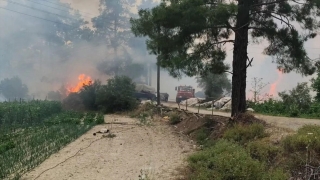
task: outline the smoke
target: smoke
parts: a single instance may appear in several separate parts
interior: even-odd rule
[[[82,0],[42,1],[40,0],[28,1],[9,0],[0,2],[0,20],[1,24],[0,39],[0,80],[17,76],[21,78],[23,83],[27,85],[31,96],[37,98],[44,99],[49,91],[56,91],[60,89],[62,85],[70,84],[77,85],[79,75],[84,74],[94,79],[99,79],[104,83],[110,77],[97,69],[98,64],[105,61],[109,61],[124,53],[129,53],[133,62],[143,63],[147,61],[155,62],[155,57],[150,55],[144,55],[138,52],[147,52],[146,51],[146,45],[142,44],[134,50],[128,48],[124,51],[119,50],[119,54],[115,55],[112,49],[107,46],[103,42],[90,37],[92,28],[91,19],[99,15],[99,0],[88,1]],[[134,4],[131,11],[136,11],[138,7]],[[79,25],[80,26],[89,28],[78,30]],[[78,13],[72,9],[79,10]],[[83,22],[88,20],[89,24]]]

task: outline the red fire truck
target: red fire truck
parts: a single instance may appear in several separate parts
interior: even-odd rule
[[[186,86],[181,86],[175,87],[175,89],[177,92],[176,98],[176,102],[179,103],[184,100],[191,98],[194,98],[195,96],[195,88],[194,90],[192,86],[188,86],[184,85]]]

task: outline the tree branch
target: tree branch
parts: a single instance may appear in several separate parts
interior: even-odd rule
[[[225,70],[227,71],[223,71],[227,73],[234,74],[232,72]]]
[[[279,3],[289,1],[287,0],[277,0],[270,2],[266,2],[252,5],[251,7],[254,7],[266,5],[270,5]],[[296,3],[299,4],[304,4],[306,3],[302,3],[295,0],[291,0],[291,1]]]
[[[261,3],[252,5],[251,7],[255,7],[259,6],[268,5],[279,3],[289,1],[287,0],[275,0],[277,1],[267,2]]]
[[[292,29],[293,27],[290,23],[290,21],[288,17],[286,16],[273,11],[257,11],[253,12],[249,15],[258,14],[260,17],[261,15],[259,13],[267,14],[274,18],[279,20],[281,23],[285,23],[288,27]],[[281,17],[274,16],[277,15]],[[286,21],[283,19],[284,17],[286,20]],[[274,14],[276,15],[273,15]]]
[[[252,67],[252,63],[253,59],[252,57],[250,61],[249,57],[247,57],[247,59],[249,62],[247,66],[245,67],[248,68],[249,66]]]
[[[224,43],[222,44],[230,43],[234,43],[234,40],[225,40],[223,41],[218,42],[212,44],[214,45],[217,44],[221,44]]]

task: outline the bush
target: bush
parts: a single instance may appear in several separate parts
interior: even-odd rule
[[[62,104],[63,108],[67,110],[82,111],[84,111],[86,109],[80,96],[78,93],[71,93],[63,100]]]
[[[251,141],[252,140],[262,138],[266,136],[267,135],[265,131],[265,129],[263,125],[258,123],[253,123],[255,124],[247,125],[243,125],[237,124],[233,127],[227,130],[226,131],[222,137],[228,140],[232,140],[241,144],[245,144]]]
[[[112,113],[120,111],[125,111],[132,110],[138,106],[138,102],[137,101],[133,96],[133,95],[135,91],[135,85],[130,78],[129,78],[125,76],[116,76],[115,78],[109,79],[107,85],[105,85],[101,86],[97,92],[96,103],[100,109],[107,113]]]
[[[249,142],[247,146],[247,149],[251,157],[262,162],[264,162],[270,165],[273,165],[279,153],[280,155],[281,153],[282,149],[278,147],[273,145],[268,142],[260,140],[258,141]]]
[[[181,121],[181,120],[180,116],[176,113],[172,113],[170,116],[170,122],[169,120],[170,124],[174,125],[180,123]]]
[[[105,123],[104,119],[104,115],[102,113],[98,113],[97,117],[96,118],[96,124],[101,124]]]
[[[320,153],[320,126],[310,125],[306,125],[304,126],[298,130],[296,134],[289,136],[286,137],[283,141],[283,146],[286,152],[295,152],[299,151],[306,152],[308,147],[308,150],[313,151]]]
[[[96,103],[96,98],[98,89],[101,87],[101,82],[99,80],[95,80],[94,83],[89,83],[88,85],[84,85],[81,90],[80,89],[79,95],[82,100],[83,104],[86,108],[88,110],[97,110],[98,108],[97,104]]]
[[[199,152],[193,155],[188,159],[191,171],[192,171],[191,175],[187,178],[191,179],[204,180],[209,180],[213,179],[218,180],[231,179],[244,180],[271,179],[287,179],[287,177],[284,173],[279,170],[268,172],[264,165],[258,161],[251,158],[244,148],[239,145],[226,140],[218,140],[215,145],[209,148]]]

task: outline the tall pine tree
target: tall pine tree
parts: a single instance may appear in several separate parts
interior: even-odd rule
[[[146,9],[139,11],[139,18],[131,20],[132,26],[132,30],[136,36],[148,36],[147,46],[153,54],[157,54],[161,66],[168,69],[173,76],[179,76],[184,73],[190,76],[207,73],[208,71],[212,73],[221,73],[225,72],[229,69],[228,65],[223,62],[226,56],[224,45],[227,43],[232,43],[234,47],[233,53],[232,74],[232,117],[245,111],[246,107],[246,79],[247,69],[250,65],[252,61],[247,52],[250,35],[255,40],[264,39],[268,41],[269,45],[264,52],[267,55],[272,56],[277,64],[279,69],[286,73],[293,71],[293,70],[304,75],[309,75],[314,73],[315,69],[313,61],[308,57],[304,47],[304,42],[316,36],[316,32],[319,28],[319,23],[316,18],[320,15],[320,0],[233,0],[229,1],[223,0],[163,0],[160,5],[150,10]],[[298,32],[299,27],[306,33],[303,34]]]

